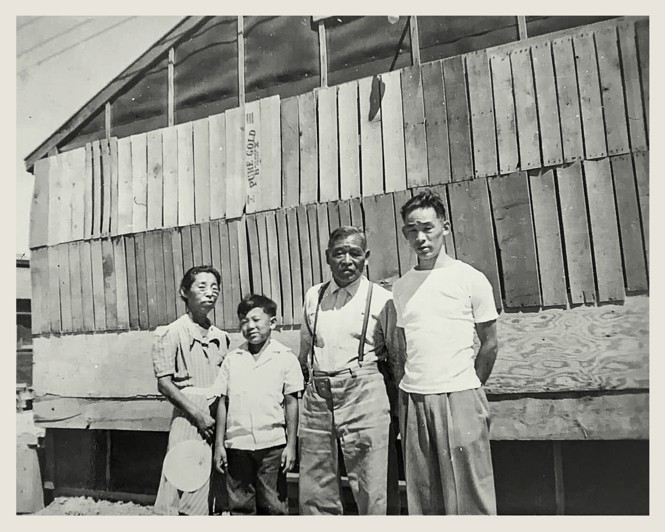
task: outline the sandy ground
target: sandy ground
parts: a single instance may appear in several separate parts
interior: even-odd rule
[[[97,500],[87,497],[56,497],[52,503],[34,515],[81,515],[85,516],[96,515],[104,516],[127,515],[153,515],[152,506],[145,506],[129,502],[114,502],[103,500]]]

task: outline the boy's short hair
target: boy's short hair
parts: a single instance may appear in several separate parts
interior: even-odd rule
[[[275,317],[277,312],[277,305],[273,300],[262,294],[247,294],[241,301],[238,306],[237,311],[238,317],[241,319],[245,317],[253,308],[262,308],[267,315],[271,317]]]
[[[415,195],[402,206],[400,211],[402,219],[404,222],[407,215],[412,211],[421,208],[433,208],[439,218],[444,220],[447,218],[445,205],[439,195],[438,195],[428,190]]]
[[[364,250],[367,250],[367,245],[365,233],[359,227],[347,225],[343,225],[336,228],[330,235],[327,248],[330,249],[334,242],[341,239],[354,235],[358,235],[361,240],[361,244]]]

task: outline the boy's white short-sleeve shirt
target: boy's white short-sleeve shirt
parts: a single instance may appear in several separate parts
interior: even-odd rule
[[[228,397],[227,422],[225,444],[227,448],[255,450],[286,444],[285,427],[284,396],[301,391],[304,387],[302,372],[297,358],[292,350],[271,338],[257,355],[252,355],[247,349],[247,343],[229,352],[226,356],[213,386],[217,394]]]
[[[473,347],[475,324],[495,320],[498,316],[495,306],[492,287],[484,274],[462,261],[453,260],[444,266],[430,270],[417,270],[413,268],[393,284],[393,296],[397,314],[397,326],[404,328],[407,346],[407,353],[404,376],[400,383],[400,389],[410,393],[428,394],[445,393],[477,388],[481,385],[474,368],[475,353]]]

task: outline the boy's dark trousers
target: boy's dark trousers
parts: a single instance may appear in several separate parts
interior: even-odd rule
[[[227,449],[227,456],[228,464],[226,477],[230,514],[235,515],[247,515],[251,514],[268,515],[288,515],[288,507],[286,475],[280,471],[281,456],[285,446],[281,445],[264,449],[254,450]]]

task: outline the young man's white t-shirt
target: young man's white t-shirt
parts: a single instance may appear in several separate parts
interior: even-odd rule
[[[494,320],[498,317],[495,306],[492,287],[484,274],[464,262],[453,259],[444,266],[429,270],[417,270],[413,268],[393,284],[393,297],[397,313],[397,325],[405,330],[407,353],[404,376],[398,386],[407,393],[429,394],[446,393],[477,388],[481,385],[474,368],[475,355],[473,345],[475,324]]]

